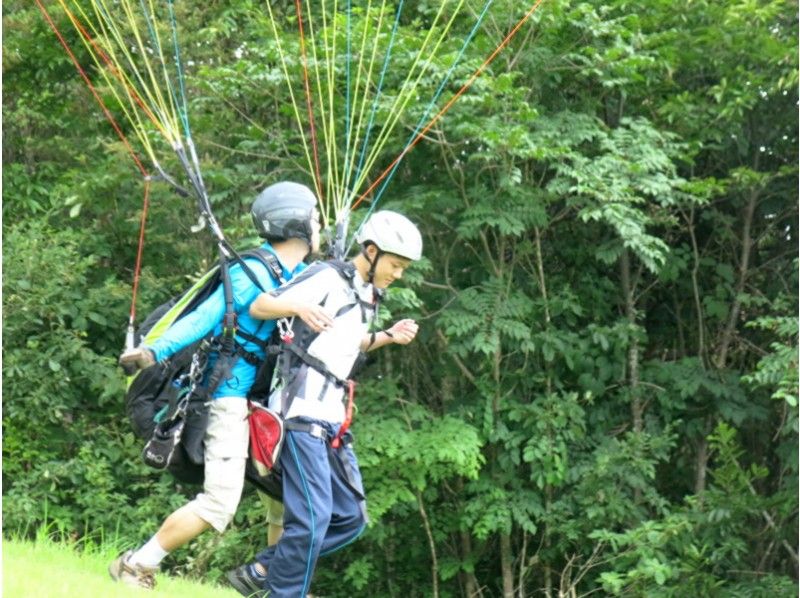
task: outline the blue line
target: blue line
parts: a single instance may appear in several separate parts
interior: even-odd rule
[[[387,177],[385,178],[361,224],[354,234],[354,239],[373,211],[400,164],[406,152],[420,131],[427,122],[428,116],[445,87],[456,66],[462,58],[466,48],[476,33],[493,0],[487,0],[481,13],[453,63],[442,81],[414,131],[409,138],[398,159]]]
[[[353,182],[357,181],[361,173],[366,154],[370,136],[382,90],[382,87],[389,62],[403,6],[404,0],[400,0],[396,13],[395,21],[387,48],[375,96],[373,102],[367,128],[355,177]]]
[[[149,12],[145,4],[145,0],[140,0],[140,4],[149,30],[151,39],[159,53],[160,60],[164,67],[163,52],[159,38],[156,34],[152,23],[155,22],[155,15]],[[167,85],[169,93],[174,103],[178,106],[178,101],[174,89],[169,80],[167,80]]]
[[[171,21],[172,34],[175,53],[175,60],[179,83],[180,95],[182,104],[182,108],[180,103],[178,107],[184,127],[187,139],[191,139],[191,135],[188,118],[188,111],[186,99],[183,71],[181,63],[179,47],[177,37],[177,26],[173,6],[173,0],[168,0],[168,5]]]
[[[315,542],[315,531],[316,527],[314,513],[308,488],[302,466],[300,462],[291,431],[287,436],[292,454],[300,476],[309,510],[311,523],[311,538],[307,560],[306,574],[301,594],[304,597],[309,586],[311,571],[311,565],[313,549]]]
[[[367,527],[365,522],[365,524],[361,526],[353,537],[342,544],[320,553],[320,556],[326,556],[343,548],[351,544],[357,540],[363,533]]]

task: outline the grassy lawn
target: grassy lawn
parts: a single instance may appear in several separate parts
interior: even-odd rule
[[[155,591],[151,592],[142,589],[125,587],[112,581],[106,569],[116,553],[98,548],[80,552],[67,545],[45,540],[35,542],[24,542],[2,539],[2,597],[9,598],[57,597],[63,598],[140,598],[144,596],[182,598],[236,598],[241,596],[233,589],[201,584],[159,574]]]

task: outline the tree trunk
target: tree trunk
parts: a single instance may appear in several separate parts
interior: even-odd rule
[[[749,268],[750,255],[753,241],[751,234],[752,223],[758,197],[758,193],[754,190],[751,194],[746,207],[745,207],[740,258],[739,274],[735,290],[735,294],[726,324],[721,336],[714,362],[715,366],[720,369],[725,367],[728,353],[736,327],[741,309],[741,301],[740,296],[744,289]]]
[[[703,493],[706,487],[706,481],[708,458],[708,443],[706,438],[704,435],[700,440],[698,444],[696,459],[695,476],[694,493],[699,496]]]
[[[705,367],[708,362],[705,338],[705,325],[702,305],[699,286],[698,277],[700,265],[700,254],[697,242],[695,231],[694,217],[695,213],[694,207],[692,207],[687,221],[693,253],[693,265],[691,273],[693,295],[697,317],[698,351],[701,363]]]
[[[462,571],[461,574],[467,598],[471,598],[482,597],[482,592],[473,571]],[[463,561],[467,561],[471,560],[473,551],[471,535],[466,531],[460,531],[461,556]]]
[[[513,562],[510,535],[506,533],[500,533],[500,551],[503,586],[503,598],[514,598],[514,578],[512,566]]]
[[[637,434],[643,431],[643,415],[644,407],[640,396],[639,363],[639,354],[640,350],[637,336],[632,334],[628,351],[628,379],[631,398],[631,411],[633,430]],[[630,273],[630,257],[629,252],[626,248],[622,254],[620,261],[621,282],[624,300],[625,315],[633,333],[636,326],[636,313]]]
[[[429,520],[421,493],[418,490],[417,495],[418,507],[423,523],[428,540],[431,557],[432,592],[433,598],[438,598],[439,594],[438,581],[438,561],[436,548]]]

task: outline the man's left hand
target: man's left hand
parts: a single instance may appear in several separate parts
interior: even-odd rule
[[[404,345],[408,344],[413,341],[418,331],[419,325],[412,319],[404,319],[395,323],[392,327],[387,330],[388,334],[391,336],[394,343]]]

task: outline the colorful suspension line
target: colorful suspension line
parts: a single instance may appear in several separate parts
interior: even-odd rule
[[[180,131],[173,93],[164,96],[158,83],[158,71],[163,74],[165,84],[171,89],[171,82],[166,72],[161,43],[156,45],[162,69],[154,68],[149,57],[153,49],[146,45],[138,30],[138,20],[129,0],[116,0],[114,13],[108,8],[108,0],[93,0],[91,4],[96,19],[91,20],[77,0],[70,0],[92,31],[93,36],[105,42],[107,52],[97,52],[97,44],[93,39],[87,47],[126,115],[136,128],[143,145],[149,148],[150,142],[136,110],[131,115],[117,93],[115,85],[102,68],[97,57],[98,53],[110,67],[113,74],[121,84],[129,100],[134,100],[133,96],[138,95],[137,86],[151,107],[147,109],[148,116],[156,125],[172,148],[180,145]],[[58,0],[65,12],[72,15],[65,0]],[[120,31],[121,25],[133,36],[127,40]],[[119,66],[121,60],[127,65],[130,75]],[[77,26],[77,19],[73,15],[72,20]]]
[[[466,0],[458,0],[458,4],[452,9],[452,13],[448,21],[440,25],[449,7],[447,2],[439,2],[439,8],[427,33],[423,39],[397,95],[388,111],[389,116],[377,136],[374,146],[371,150],[364,166],[362,176],[354,183],[353,188],[358,190],[366,177],[366,173],[371,171],[383,148],[390,138],[392,132],[399,123],[402,114],[410,102],[417,97],[417,89],[421,81],[432,65],[439,48],[447,39],[451,28]],[[429,56],[425,61],[421,60],[424,55]],[[432,49],[428,50],[429,45],[433,45]]]
[[[354,181],[358,181],[361,175],[365,157],[381,94],[384,81],[391,55],[403,7],[404,0],[399,0],[395,16],[395,19],[387,48],[372,105],[365,135],[361,150]]]
[[[81,77],[84,81],[131,157],[144,180],[143,204],[139,232],[137,252],[134,270],[132,297],[126,339],[126,350],[134,347],[134,327],[136,312],[136,302],[139,285],[145,235],[147,215],[149,207],[149,193],[152,177],[134,151],[128,140],[100,96],[64,38],[40,0],[35,0],[38,8],[70,58]]]
[[[358,149],[369,102],[370,89],[379,46],[378,41],[387,7],[387,0],[381,0],[381,5],[378,11],[377,23],[372,31],[372,19],[365,19],[361,34],[360,47],[354,51],[359,58],[355,71],[356,75],[350,104],[353,109],[347,128],[347,135],[345,147],[345,166],[338,189],[340,208],[339,222],[345,221],[348,217],[349,212],[346,208],[353,196],[353,184],[357,178],[356,174],[359,169],[356,168]],[[373,0],[368,0],[364,13],[368,16],[372,14],[372,6]],[[369,55],[368,66],[364,66],[364,60]],[[367,50],[368,46],[372,47],[371,53]],[[373,97],[373,108],[377,105]],[[348,37],[352,37],[352,33],[348,32]],[[362,74],[365,81],[362,86]],[[376,97],[380,93],[376,91]]]
[[[351,41],[352,27],[351,22],[352,0],[347,0],[346,13],[346,81],[345,87],[346,91],[345,104],[345,150],[344,173],[348,173],[349,163],[349,155],[351,128],[350,122],[351,116],[351,51]]]
[[[305,38],[303,24],[303,17],[301,4],[301,0],[295,0],[295,5],[298,23],[299,31],[304,84],[309,122],[312,147],[314,158],[314,164],[316,172],[316,179],[315,184],[318,196],[318,201],[324,204],[324,195],[317,141],[313,107],[309,79],[307,59],[305,45]]]
[[[287,88],[290,97],[293,114],[300,136],[300,140],[309,170],[309,176],[313,179],[314,165],[308,145],[300,112],[299,103],[293,87],[290,83],[291,79],[283,46],[281,42],[281,37],[274,14],[272,10],[271,2],[265,3],[274,40]],[[320,202],[319,207],[323,221],[328,221],[327,204]],[[315,66],[318,61],[314,60]],[[325,124],[323,120],[323,129]]]
[[[369,187],[353,204],[352,209],[354,209],[395,169],[397,164],[408,154],[433,126],[471,86],[474,82],[508,44],[513,37],[541,4],[543,0],[537,0],[528,11],[517,23],[490,55],[475,71],[468,80],[445,105],[412,140]]]
[[[221,237],[222,233],[211,212],[210,205],[199,162],[192,136],[189,122],[183,69],[180,56],[180,50],[177,35],[177,24],[174,11],[173,0],[168,0],[167,5],[169,10],[176,69],[179,84],[180,100],[178,111],[184,126],[184,132],[189,153],[194,169],[187,168],[187,172],[196,188],[201,211],[209,220],[209,224],[216,236]]]
[[[133,119],[119,96],[114,90],[114,86],[104,72],[98,56],[123,87],[131,102],[139,106],[148,118],[164,136],[168,141],[173,137],[146,104],[136,89],[132,87],[130,80],[122,73],[117,65],[108,54],[99,47],[96,41],[81,22],[62,1],[62,8],[74,27],[81,35],[82,41],[89,52],[102,75],[111,88],[115,99],[132,125],[160,178],[166,181],[181,196],[188,197],[189,193],[163,170],[157,159],[147,136],[143,134],[141,122],[138,118]]]
[[[405,154],[407,149],[417,136],[420,130],[424,125],[429,115],[449,81],[456,67],[460,62],[468,46],[476,34],[493,1],[494,0],[487,0],[473,27],[468,35],[465,39],[459,52],[448,70],[430,101],[418,123],[408,140],[405,147],[401,153],[401,156]],[[400,164],[400,160],[397,160],[391,170],[385,178],[382,185],[376,194],[371,204],[369,209],[363,219],[362,224],[356,232],[353,238],[355,238],[363,225],[375,209],[386,188],[391,181],[396,171]]]

